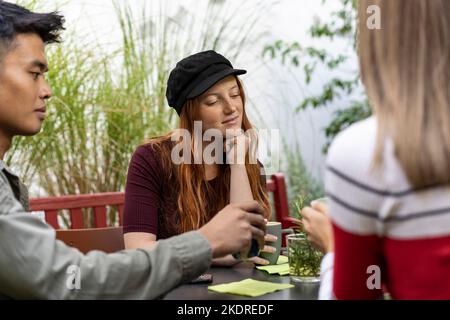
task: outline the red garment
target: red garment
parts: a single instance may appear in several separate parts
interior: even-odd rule
[[[337,299],[375,299],[380,297],[381,290],[370,290],[367,285],[367,280],[374,272],[367,272],[367,268],[371,265],[380,265],[382,280],[393,299],[450,299],[450,276],[448,272],[450,264],[450,236],[425,239],[400,240],[370,236],[359,236],[345,231],[334,225],[333,229],[337,247],[335,252],[334,279],[333,283],[334,293]]]
[[[124,219],[123,233],[134,232],[142,232],[155,234],[158,239],[164,239],[181,233],[178,229],[178,214],[177,201],[179,193],[176,182],[169,180],[166,173],[163,168],[160,156],[149,143],[137,148],[131,159],[128,171],[125,194]],[[220,180],[216,178],[204,183],[204,189],[208,183],[213,189],[218,189]],[[210,219],[218,212],[216,208],[208,210],[207,206],[207,210]],[[211,196],[207,203],[213,204],[218,201]]]
[[[142,232],[155,234],[158,239],[164,239],[181,233],[178,227],[179,216],[177,203],[179,192],[178,183],[172,175],[171,179],[166,169],[164,169],[161,157],[151,144],[146,144],[137,148],[131,159],[128,171],[125,194],[124,219],[123,233],[134,232]],[[205,203],[208,216],[208,221],[214,217],[222,208],[218,208],[218,204],[221,196],[229,200],[229,191],[222,186],[221,177],[219,176],[209,181],[205,181],[202,186],[206,197]],[[265,175],[261,175],[260,178],[263,189],[266,190],[266,180]],[[221,165],[220,170],[225,170],[225,165]],[[208,187],[216,192],[207,192]],[[171,143],[171,141],[166,141],[165,143]]]

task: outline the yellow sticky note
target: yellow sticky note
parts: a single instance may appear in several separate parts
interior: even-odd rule
[[[277,265],[288,263],[288,257],[286,256],[280,255],[277,262]]]
[[[285,264],[274,265],[262,266],[258,266],[257,268],[258,270],[262,270],[267,272],[270,274],[288,275],[289,273],[289,264],[285,263]]]
[[[250,279],[246,279],[241,281],[211,286],[208,287],[208,290],[220,293],[224,293],[240,295],[244,296],[255,297],[281,290],[295,287],[290,284],[286,284],[274,283],[265,281],[261,281]]]

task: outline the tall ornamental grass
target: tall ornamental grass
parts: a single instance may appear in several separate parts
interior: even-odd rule
[[[48,115],[41,133],[32,137],[14,139],[12,150],[7,155],[6,162],[19,172],[25,183],[33,186],[31,196],[83,194],[124,190],[127,169],[130,157],[136,147],[148,138],[165,133],[176,126],[177,114],[167,106],[165,95],[166,82],[170,71],[180,58],[201,50],[215,49],[235,60],[239,55],[257,42],[261,35],[255,31],[255,27],[270,7],[261,1],[244,2],[238,9],[232,10],[227,1],[209,1],[205,9],[194,14],[178,4],[175,16],[168,14],[174,1],[147,1],[138,10],[130,6],[130,1],[113,1],[122,41],[113,50],[109,50],[97,43],[86,44],[75,32],[69,30],[63,33],[63,44],[48,46],[47,57],[50,68],[47,78],[53,90],[53,96],[48,104]],[[40,1],[29,1],[28,6],[39,11]]]

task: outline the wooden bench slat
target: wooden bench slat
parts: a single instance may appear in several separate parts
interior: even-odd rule
[[[83,210],[80,208],[75,208],[70,210],[71,229],[82,229],[85,227],[84,224],[84,219]]]
[[[97,206],[116,205],[123,204],[125,197],[123,192],[113,192],[109,193],[90,194],[82,195],[73,195],[53,197],[31,199],[30,204],[30,211],[40,211],[70,209],[93,207]]]
[[[55,229],[57,230],[60,229],[59,223],[58,220],[58,211],[56,210],[49,210],[45,211],[45,221]]]
[[[277,173],[272,175],[272,180],[275,186],[274,199],[274,204],[277,221],[281,222],[283,230],[284,229],[292,228],[293,224],[291,219],[289,217],[289,208],[286,187],[284,175],[281,173]],[[285,247],[286,245],[286,239],[284,235],[282,238],[282,246]]]
[[[95,207],[94,208],[94,219],[95,227],[98,228],[103,228],[107,227],[106,218],[106,213],[107,211],[105,206],[97,206]]]
[[[119,206],[118,204],[119,220],[119,226],[123,226],[123,220],[124,210],[124,206],[125,205],[121,204]]]
[[[106,206],[117,206],[118,212],[119,226],[123,226],[124,218],[124,206],[125,196],[124,192],[111,192],[105,193],[79,195],[73,195],[43,198],[30,199],[30,211],[45,211],[45,218],[48,223],[56,229],[60,228],[57,218],[58,210],[68,209],[70,211],[71,229],[80,229],[85,227],[83,213],[83,208],[94,208],[94,224],[96,228],[107,226],[107,211]],[[289,228],[293,226],[291,219],[289,217],[289,210],[285,178],[282,173],[275,173],[267,182],[267,191],[273,193],[274,209],[277,221],[281,222],[283,228]],[[283,237],[283,246],[285,240]]]

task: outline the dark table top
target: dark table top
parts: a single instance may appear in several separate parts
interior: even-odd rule
[[[247,262],[243,262],[233,267],[211,267],[207,273],[213,274],[213,283],[203,284],[189,284],[183,285],[175,289],[165,296],[165,300],[314,300],[318,298],[319,283],[314,284],[308,283],[303,284],[291,283],[290,276],[269,275],[267,272],[255,269],[253,263]],[[248,297],[236,295],[212,292],[208,290],[208,286],[244,280],[248,278],[263,281],[268,281],[278,283],[290,283],[296,286],[294,288],[286,289],[257,297]]]

